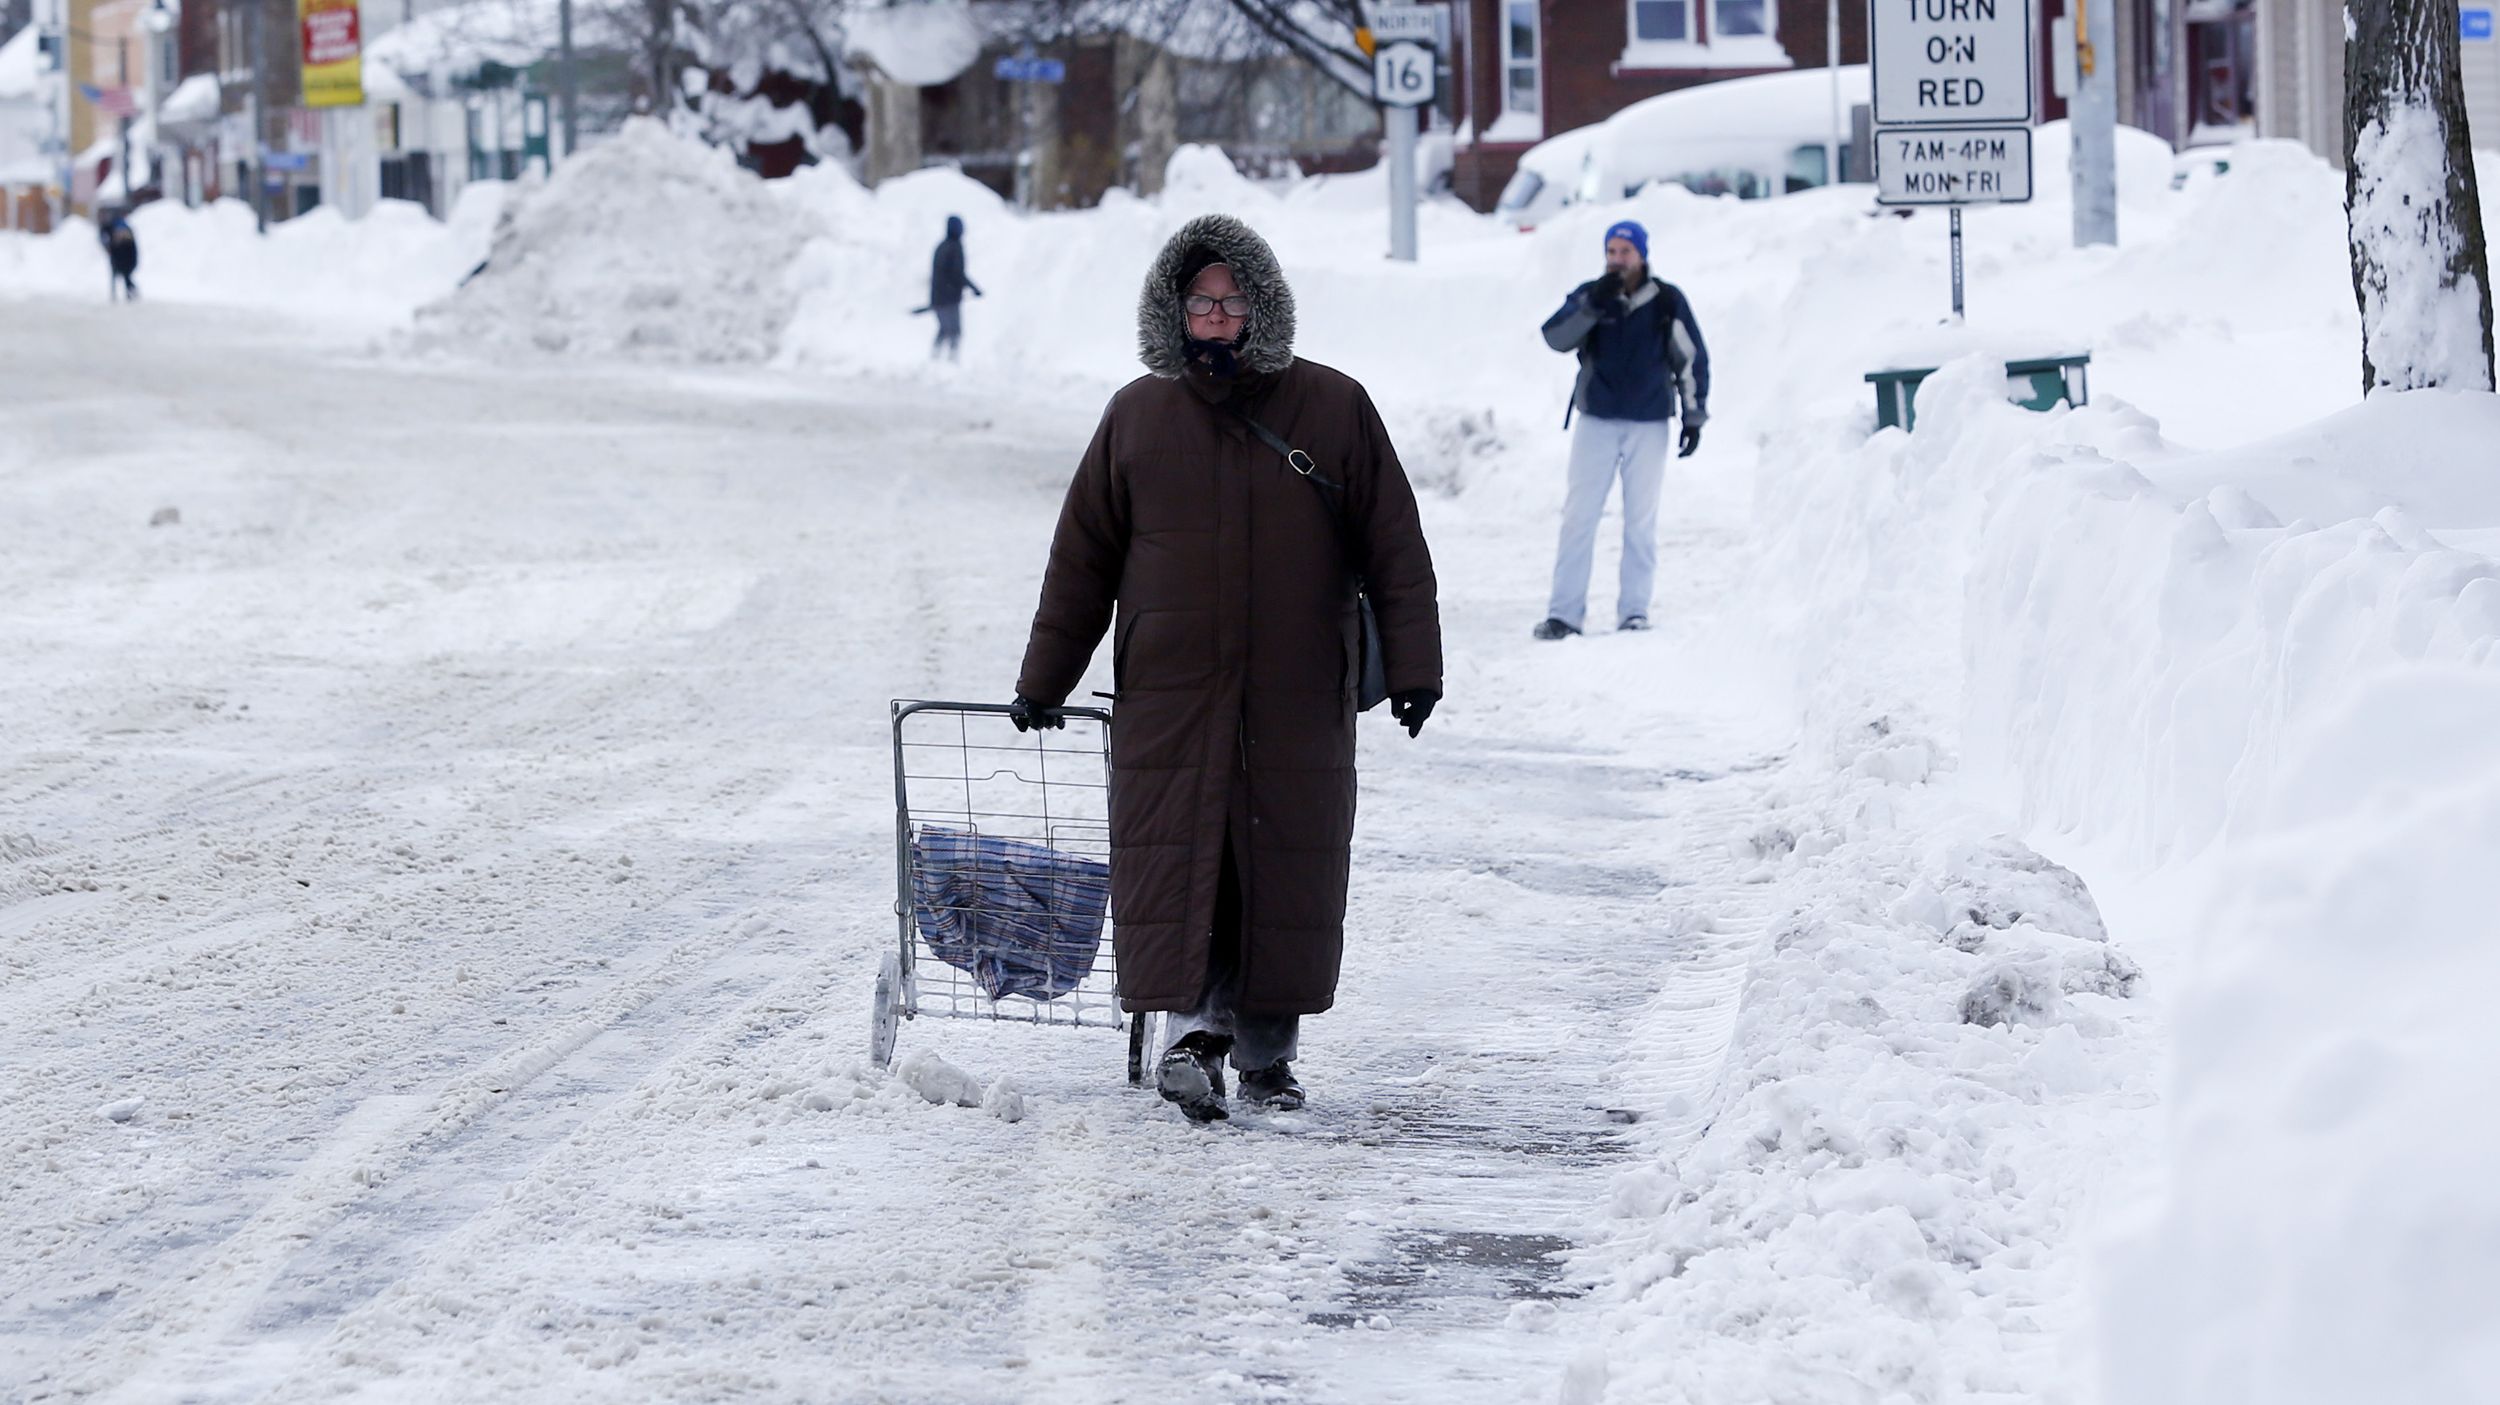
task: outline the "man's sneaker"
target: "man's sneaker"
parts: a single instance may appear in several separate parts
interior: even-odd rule
[[[1546,641],[1557,640],[1580,634],[1581,630],[1557,618],[1548,618],[1532,629],[1532,638]]]
[[[1254,1105],[1280,1111],[1301,1110],[1305,1102],[1304,1090],[1295,1078],[1287,1061],[1280,1060],[1268,1067],[1242,1072],[1238,1086],[1242,1098]]]
[[[1619,631],[1633,632],[1646,631],[1651,627],[1647,615],[1632,615],[1623,619],[1618,626]]]
[[[1201,1030],[1185,1035],[1164,1052],[1158,1067],[1157,1088],[1162,1098],[1173,1103],[1193,1122],[1204,1123],[1227,1119],[1222,1080],[1222,1062],[1233,1042],[1230,1037]]]

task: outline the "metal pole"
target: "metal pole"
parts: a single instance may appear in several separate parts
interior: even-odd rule
[[[1952,315],[1957,323],[1963,320],[1965,310],[1964,287],[1964,264],[1962,206],[1950,206],[1950,231],[1952,298]]]
[[[2076,247],[2117,243],[2117,217],[2115,181],[2116,63],[2101,61],[2116,56],[2114,5],[2111,0],[2097,4],[2080,0],[2074,17],[2077,60],[2076,86],[2070,104],[2072,139],[2073,236]]]
[[[1415,175],[1418,117],[1415,107],[1393,106],[1386,109],[1385,122],[1389,140],[1390,258],[1413,263],[1417,257],[1417,187]]]
[[[118,119],[120,151],[119,165],[124,191],[122,204],[126,208],[135,201],[136,191],[131,173],[129,136],[131,119],[126,110]],[[126,105],[132,101],[127,59],[128,39],[126,33],[117,39],[118,80],[122,90],[122,102]]]
[[[569,158],[577,148],[578,133],[577,116],[577,88],[573,31],[573,0],[559,0],[560,51],[559,60],[559,92],[564,155]]]
[[[1843,141],[1841,83],[1841,40],[1839,0],[1827,0],[1827,66],[1829,77],[1831,134],[1827,180],[1833,184],[1841,183],[1844,178],[1842,159]]]
[[[252,71],[252,81],[246,100],[251,145],[249,167],[257,232],[265,235],[269,221],[265,161],[264,86],[264,20],[265,0],[246,0],[248,20],[248,47]]]

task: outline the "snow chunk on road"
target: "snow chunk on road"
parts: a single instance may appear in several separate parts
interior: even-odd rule
[[[974,1077],[933,1052],[919,1051],[904,1058],[895,1068],[896,1077],[905,1085],[931,1103],[975,1107],[983,1106],[984,1095],[980,1084]]]
[[[468,353],[561,353],[693,362],[756,362],[773,354],[794,304],[787,287],[788,268],[815,227],[797,205],[776,197],[759,177],[736,166],[729,153],[672,134],[655,121],[636,120],[615,138],[566,163],[545,185],[516,192],[496,230],[488,262],[453,294],[419,312],[418,344]]]
[[[98,1109],[98,1115],[117,1124],[126,1124],[134,1119],[145,1101],[144,1096],[131,1096],[107,1103]]]

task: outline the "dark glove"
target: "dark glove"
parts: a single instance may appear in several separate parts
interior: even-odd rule
[[[1059,711],[1042,705],[1021,694],[1017,694],[1011,704],[1008,715],[1019,732],[1043,728],[1065,728],[1065,718]]]
[[[1619,307],[1623,300],[1623,292],[1620,276],[1610,269],[1594,281],[1589,290],[1588,296],[1592,307],[1604,311],[1610,311]]]
[[[1416,737],[1432,713],[1441,696],[1437,691],[1427,688],[1417,688],[1394,693],[1389,700],[1391,713],[1394,721],[1406,727],[1411,737]]]
[[[1678,458],[1689,458],[1696,452],[1700,444],[1702,435],[1702,427],[1698,424],[1688,423],[1682,428]]]

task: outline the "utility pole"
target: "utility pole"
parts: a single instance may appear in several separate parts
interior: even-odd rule
[[[1842,122],[1841,65],[1841,37],[1839,0],[1827,0],[1827,65],[1830,93],[1830,122],[1831,134],[1826,178],[1830,184],[1839,185],[1844,179],[1842,156],[1844,139]]]
[[[2073,138],[2072,181],[2074,242],[2077,248],[2118,243],[2115,173],[2116,79],[2115,0],[2075,0],[2076,69],[2070,115]]]
[[[559,29],[560,47],[558,77],[560,112],[563,141],[563,154],[568,160],[577,148],[578,136],[577,113],[577,82],[573,33],[573,0],[559,0]]]
[[[267,184],[264,158],[266,145],[263,117],[265,102],[264,22],[267,0],[245,0],[248,23],[246,46],[251,68],[251,83],[245,99],[251,144],[249,168],[257,232],[265,235],[268,227]]]
[[[123,185],[123,204],[126,208],[135,202],[136,188],[133,183],[130,161],[130,140],[131,116],[129,106],[133,101],[128,64],[128,37],[125,32],[117,40],[118,83],[122,90],[121,102],[124,108],[118,118],[119,152],[119,169]]]
[[[1384,113],[1388,139],[1389,195],[1391,222],[1390,258],[1411,263],[1417,259],[1417,212],[1416,153],[1418,133],[1418,111],[1412,106],[1389,106]]]

